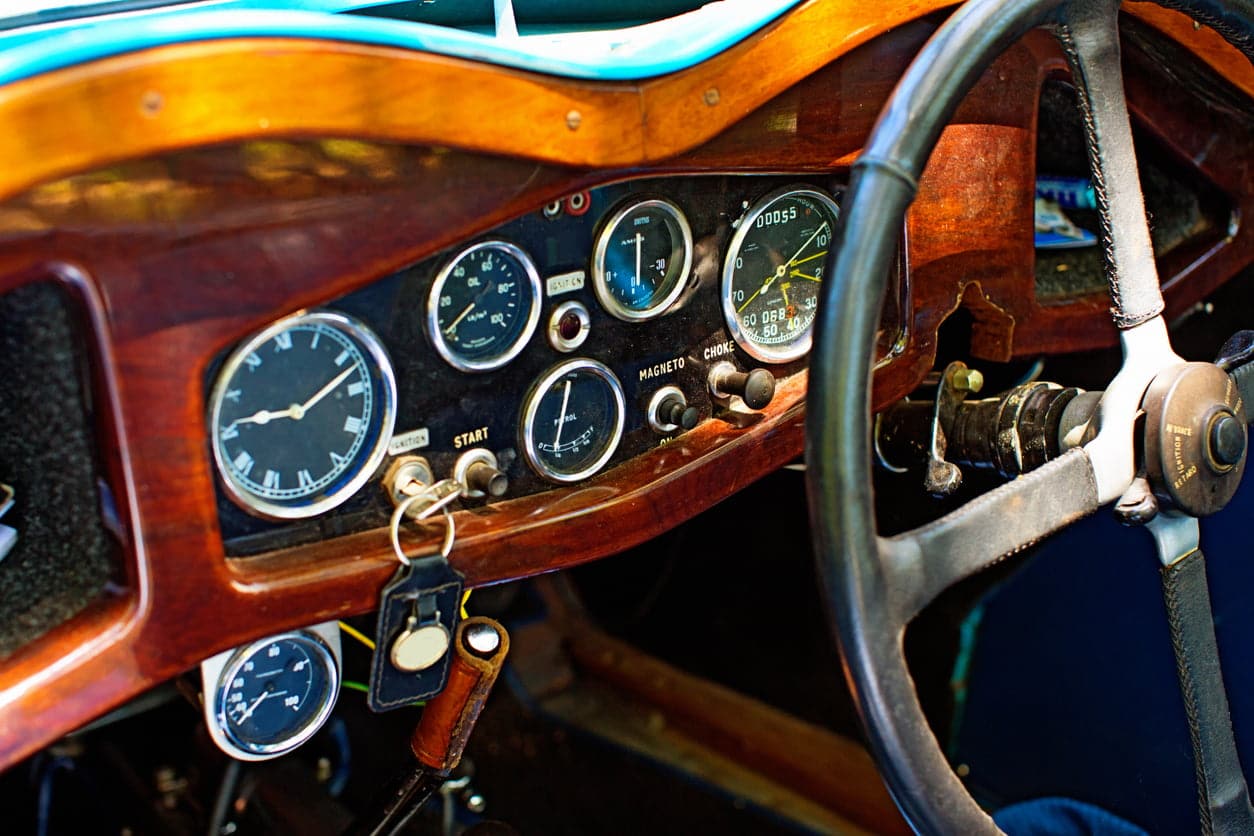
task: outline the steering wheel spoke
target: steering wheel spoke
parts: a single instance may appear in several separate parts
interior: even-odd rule
[[[1075,449],[1031,472],[993,490],[929,524],[893,537],[878,539],[881,563],[885,566],[888,588],[896,615],[904,625],[947,588],[1027,548],[1064,527],[1096,511],[1100,504],[1091,461],[1083,450]]]
[[[1128,329],[1154,318],[1164,309],[1141,189],[1122,75],[1118,26],[1118,0],[1073,0],[1062,8],[1059,36],[1074,73],[1086,135],[1095,194],[1103,227],[1107,275],[1112,297],[1112,315],[1117,326]]]

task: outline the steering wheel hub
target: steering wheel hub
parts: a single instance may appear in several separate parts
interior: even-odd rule
[[[1207,516],[1223,508],[1235,493],[1244,470],[1247,445],[1246,418],[1239,390],[1230,376],[1214,365],[1207,363],[1186,363],[1169,369],[1157,376],[1145,394],[1142,405],[1146,415],[1144,441],[1147,476],[1157,498],[1193,516]]]

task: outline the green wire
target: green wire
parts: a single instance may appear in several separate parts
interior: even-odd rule
[[[343,688],[369,694],[369,689],[365,684],[350,680],[342,680],[341,684]],[[422,707],[426,705],[426,701],[419,701],[410,704],[410,707]]]

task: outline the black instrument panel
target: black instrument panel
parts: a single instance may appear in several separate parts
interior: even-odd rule
[[[525,408],[537,383],[558,386],[548,412],[556,412],[560,365],[583,359],[605,367],[620,384],[624,407],[620,441],[589,481],[620,463],[674,438],[684,431],[659,432],[648,420],[650,403],[664,386],[678,388],[702,421],[716,419],[721,407],[709,390],[707,376],[714,363],[728,361],[741,371],[764,367],[780,378],[804,368],[805,357],[772,365],[753,358],[734,340],[727,326],[720,287],[727,250],[738,223],[760,199],[791,186],[824,191],[839,200],[840,184],[832,178],[779,175],[705,175],[634,180],[600,187],[534,211],[323,306],[362,323],[378,336],[390,359],[398,391],[393,446],[366,484],[336,508],[306,520],[270,521],[248,512],[217,483],[219,521],[228,556],[243,557],[386,525],[393,506],[381,486],[382,475],[396,455],[418,455],[428,460],[437,479],[452,475],[458,456],[477,447],[493,452],[510,483],[502,500],[550,489],[560,480],[541,476],[522,430]],[[455,331],[432,338],[432,320],[443,330],[477,315],[463,293],[441,317],[431,313],[433,283],[446,279],[468,248],[484,242],[502,242],[534,263],[540,282],[538,327],[503,365],[483,371],[455,367],[436,344],[449,342]],[[607,311],[594,288],[594,254],[602,228],[623,217],[623,208],[643,201],[664,201],[679,209],[691,230],[691,266],[674,301],[648,320],[626,320]],[[642,277],[647,268],[628,238],[620,242],[629,283]],[[558,324],[562,311],[587,311],[574,348],[558,350],[575,331]],[[210,367],[205,390],[210,393],[229,350]],[[463,261],[471,268],[482,267],[481,256]],[[524,274],[516,264],[510,264],[508,276]],[[469,506],[496,500],[460,500]],[[659,274],[674,269],[658,260]],[[517,297],[512,286],[502,297]]]

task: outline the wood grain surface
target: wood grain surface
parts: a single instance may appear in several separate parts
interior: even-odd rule
[[[385,530],[374,530],[239,561],[224,561],[205,431],[204,378],[212,357],[253,330],[298,308],[324,303],[442,249],[578,190],[635,176],[710,171],[840,172],[847,169],[895,80],[935,24],[917,18],[945,4],[928,0],[883,6],[812,0],[748,40],[693,69],[641,83],[598,84],[556,79],[431,55],[306,41],[220,41],[155,49],[48,74],[0,89],[0,115],[11,129],[0,136],[0,291],[49,275],[78,288],[95,328],[95,374],[110,482],[125,511],[125,586],[0,664],[0,768],[119,704],[224,648],[276,631],[370,610],[394,565]],[[1047,37],[1034,35],[1008,51],[964,104],[927,171],[909,222],[910,315],[901,351],[877,373],[875,400],[880,407],[908,393],[931,367],[939,323],[959,305],[974,312],[973,353],[992,360],[1112,344],[1104,295],[1044,305],[1034,295],[1031,241],[1036,99],[1043,78],[1062,71],[1057,51]],[[782,381],[776,398],[756,423],[711,420],[670,443],[576,486],[459,513],[455,564],[477,585],[559,569],[616,552],[679,524],[803,452],[805,372]],[[1134,112],[1206,177],[1249,209],[1248,137],[1238,122],[1215,115],[1202,126],[1185,104],[1173,112],[1152,65],[1129,71]],[[1242,230],[1167,272],[1172,310],[1183,310],[1251,259],[1249,236]],[[430,548],[440,533],[407,533],[408,548]]]

